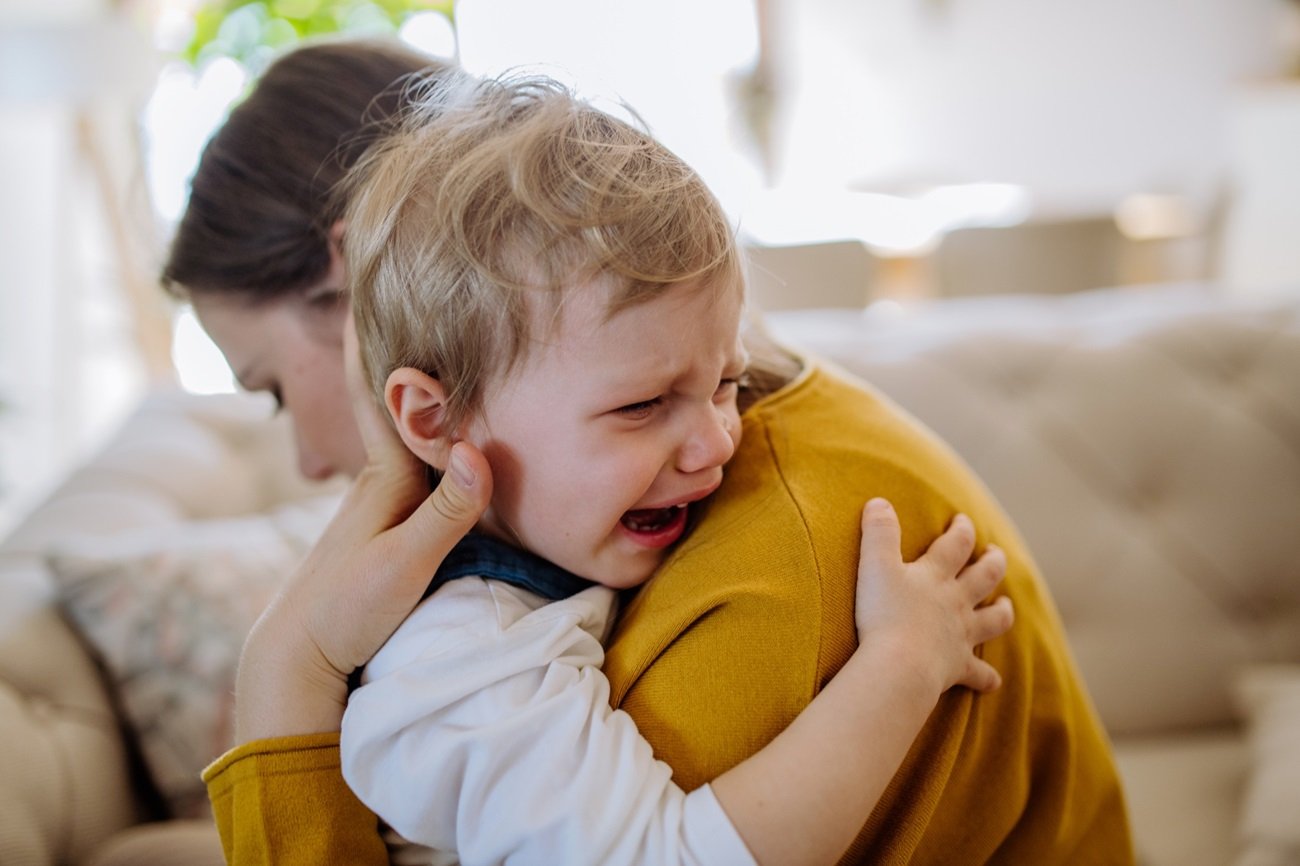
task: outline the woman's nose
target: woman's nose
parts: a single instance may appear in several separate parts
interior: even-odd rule
[[[301,475],[312,481],[323,481],[332,477],[337,472],[331,463],[320,456],[300,446],[298,450],[298,466]]]
[[[315,447],[304,438],[303,433],[296,419],[294,419],[296,451],[299,471],[302,476],[311,481],[323,481],[332,477],[339,470],[334,464],[319,448]]]
[[[710,469],[724,465],[734,455],[736,440],[731,427],[737,423],[730,413],[709,406],[694,423],[679,452],[678,469],[686,473]]]

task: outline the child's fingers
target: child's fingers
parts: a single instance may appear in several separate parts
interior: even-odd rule
[[[957,577],[966,591],[966,595],[973,603],[988,597],[1002,581],[1005,576],[1007,568],[1007,559],[1004,551],[995,545],[989,545],[977,561],[964,568]]]
[[[897,514],[890,503],[885,499],[876,497],[868,501],[864,507],[861,520],[862,534],[861,561],[862,567],[897,567],[901,560],[901,528]]]
[[[1014,622],[1014,606],[1010,597],[1002,596],[989,605],[974,609],[970,632],[970,638],[973,644],[979,645],[999,637],[1009,631]]]
[[[961,568],[969,559],[975,548],[975,528],[970,518],[963,514],[959,514],[954,517],[949,526],[929,547],[920,559],[933,564],[939,574],[946,579],[958,573]]]
[[[979,692],[989,692],[995,690],[1001,686],[1002,678],[995,668],[987,662],[977,657],[972,657],[966,671],[957,684],[968,687]]]

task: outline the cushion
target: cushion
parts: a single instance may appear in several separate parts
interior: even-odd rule
[[[1249,723],[1252,765],[1240,822],[1241,852],[1236,866],[1283,866],[1300,863],[1300,765],[1300,664],[1279,664],[1247,668],[1237,681],[1237,698]]]
[[[265,515],[187,522],[64,539],[46,557],[58,584],[62,608],[97,656],[115,690],[124,721],[136,735],[146,767],[172,813],[182,818],[207,814],[207,796],[199,775],[205,766],[232,745],[232,703],[236,667],[245,635],[281,582],[296,567],[333,512],[338,500],[334,495],[287,505]]]
[[[1144,866],[1224,866],[1232,863],[1239,849],[1236,839],[1237,807],[1245,787],[1249,751],[1240,732],[1231,726],[1193,731],[1116,738],[1115,753],[1123,781],[1139,865]]]
[[[1014,519],[1052,589],[1077,659],[1108,731],[1115,736],[1155,736],[1233,726],[1237,720],[1232,693],[1234,673],[1244,665],[1281,658],[1300,659],[1300,607],[1295,600],[1295,516],[1300,513],[1300,394],[1300,302],[1229,302],[1203,285],[1118,288],[1063,297],[1036,296],[966,299],[909,305],[880,303],[861,313],[807,310],[771,317],[780,338],[809,346],[875,385],[929,426],[965,458]]]
[[[188,866],[225,866],[226,862],[215,825],[209,819],[154,822],[139,824],[117,834],[94,854],[86,866],[175,866],[182,863]]]

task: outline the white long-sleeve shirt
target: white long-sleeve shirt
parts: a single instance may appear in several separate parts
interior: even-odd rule
[[[612,590],[596,586],[557,602],[505,583],[470,577],[450,581],[420,605],[367,666],[361,685],[350,698],[343,721],[341,746],[344,777],[362,801],[406,839],[459,857],[462,864],[610,864],[754,864],[754,860],[707,784],[687,795],[671,781],[671,768],[656,759],[629,715],[609,707],[609,685],[601,670],[604,638],[616,600]]]

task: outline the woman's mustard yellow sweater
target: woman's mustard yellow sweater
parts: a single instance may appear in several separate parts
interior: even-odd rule
[[[744,416],[744,437],[704,521],[627,605],[608,649],[605,667],[615,705],[626,709],[687,791],[714,778],[763,746],[792,720],[851,654],[855,645],[853,607],[863,502],[880,495],[894,503],[902,522],[905,559],[916,558],[958,511],[972,516],[983,543],[996,542],[1006,550],[1010,566],[1002,590],[1014,598],[1017,620],[1011,632],[984,647],[984,656],[1003,674],[1003,689],[987,696],[956,688],[945,695],[845,861],[897,864],[1131,864],[1133,857],[1124,803],[1110,748],[1070,656],[1057,614],[1022,539],[986,489],[944,444],[879,394],[826,367],[813,366],[796,381],[752,407]],[[349,793],[338,774],[337,737],[319,736],[248,744],[221,758],[205,774],[228,859],[237,864],[386,863],[375,820]]]

